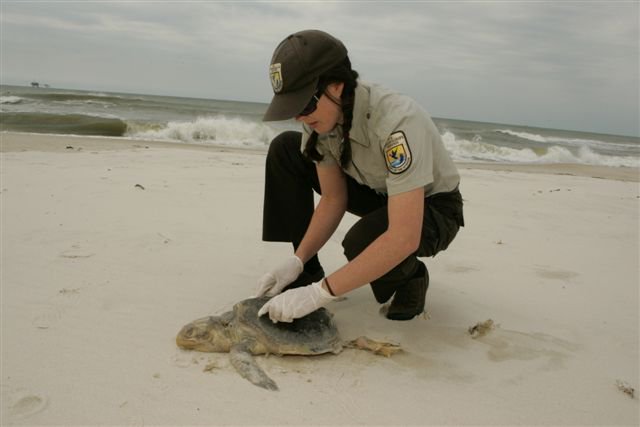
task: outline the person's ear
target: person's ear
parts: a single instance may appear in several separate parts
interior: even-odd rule
[[[328,85],[327,90],[331,96],[332,95],[335,98],[340,99],[344,87],[344,83],[343,82],[339,82],[337,83],[333,83]]]

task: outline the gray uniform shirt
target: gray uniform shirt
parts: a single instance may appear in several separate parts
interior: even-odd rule
[[[459,173],[445,148],[437,129],[427,112],[412,99],[377,85],[369,84],[359,81],[355,93],[355,102],[350,136],[352,152],[352,161],[343,171],[358,182],[371,188],[378,192],[391,196],[423,187],[426,196],[454,190],[458,185],[460,180]],[[319,166],[339,164],[342,135],[342,128],[338,125],[334,130],[318,136],[317,150],[325,157],[318,163]],[[303,124],[302,149],[303,151],[313,130]]]

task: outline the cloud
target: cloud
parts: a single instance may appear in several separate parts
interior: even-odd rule
[[[88,88],[132,90],[179,95],[259,101],[267,102],[271,95],[266,70],[274,48],[285,36],[300,29],[313,28],[326,30],[346,42],[354,65],[366,80],[374,80],[412,95],[436,114],[480,120],[505,121],[557,126],[566,117],[565,127],[585,126],[579,114],[593,122],[595,117],[617,124],[611,105],[623,116],[626,129],[638,129],[638,2],[406,2],[86,2],[6,2],[2,3],[2,76],[16,80],[36,78]],[[549,104],[563,107],[562,111],[549,112]]]

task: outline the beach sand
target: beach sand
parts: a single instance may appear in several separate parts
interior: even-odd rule
[[[280,392],[264,391],[239,377],[225,355],[189,352],[176,348],[175,335],[184,324],[203,316],[222,313],[254,293],[258,276],[292,251],[288,245],[260,241],[265,152],[116,139],[2,133],[1,138],[1,425],[463,425],[639,425],[639,195],[638,170],[555,165],[535,167],[460,165],[467,224],[447,251],[425,260],[431,276],[426,315],[404,323],[383,319],[367,285],[329,306],[344,340],[362,336],[399,343],[405,351],[389,359],[349,348],[338,355],[311,357],[258,357],[258,362],[279,385]],[[348,215],[319,256],[328,273],[345,263],[340,241],[356,218]],[[467,329],[491,318],[497,327],[474,339]],[[634,398],[617,387],[620,380],[637,390]]]

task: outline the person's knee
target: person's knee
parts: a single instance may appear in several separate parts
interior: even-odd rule
[[[352,260],[362,252],[376,239],[388,229],[388,220],[386,207],[382,207],[377,210],[366,215],[356,222],[346,234],[342,242],[344,253],[348,260]]]
[[[357,255],[363,251],[369,243],[364,239],[365,235],[364,234],[365,228],[362,224],[364,221],[360,220],[347,232],[342,242],[344,253],[347,259],[350,260],[354,259]]]
[[[357,222],[346,234],[342,242],[344,253],[348,260],[352,260],[367,248],[381,233],[377,233],[377,227],[373,226],[372,222],[369,218],[365,217]]]
[[[289,152],[292,150],[300,150],[301,137],[301,133],[296,131],[285,131],[276,136],[271,142],[268,149],[267,157],[278,157]]]

